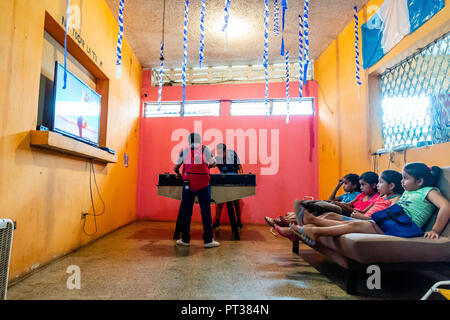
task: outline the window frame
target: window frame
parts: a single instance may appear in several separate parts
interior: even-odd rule
[[[374,72],[373,79],[369,74],[369,84],[372,80],[372,86],[374,89],[378,87],[378,97],[376,97],[377,103],[373,106],[378,109],[377,113],[379,117],[379,124],[380,128],[377,139],[380,142],[378,146],[382,148],[375,151],[375,154],[381,154],[394,151],[403,151],[401,150],[420,148],[426,146],[432,146],[450,142],[450,140],[444,141],[434,142],[433,130],[426,130],[427,123],[421,126],[414,127],[414,131],[418,130],[423,133],[419,136],[413,136],[410,144],[401,144],[397,142],[389,146],[386,138],[394,136],[395,132],[388,136],[384,133],[389,130],[394,131],[396,127],[388,127],[384,120],[385,109],[383,106],[383,100],[386,98],[398,98],[401,96],[389,97],[383,91],[383,77],[389,77],[389,73],[394,72],[399,68],[405,68],[405,64],[419,63],[415,59],[425,56],[430,49],[434,51],[438,54],[440,49],[432,47],[441,42],[448,43],[448,39],[450,32],[446,32],[433,40],[423,43],[423,46],[417,45],[417,50],[400,61],[390,67],[386,67],[382,72]],[[429,109],[430,122],[435,121],[437,115],[433,113],[434,107],[432,98],[436,93],[425,92],[418,95],[406,96],[404,98],[414,98],[421,99],[422,94],[430,99]],[[400,126],[407,126],[410,124],[406,122],[395,125]],[[411,79],[408,89],[413,88],[414,84]],[[423,65],[415,67],[423,70]],[[407,92],[408,88],[402,88],[403,92]],[[427,139],[422,135],[426,134],[431,141]],[[419,140],[414,144],[414,140]],[[428,71],[428,65],[425,71]],[[420,81],[418,77],[416,82]],[[422,141],[424,137],[426,141]],[[443,94],[450,94],[444,92]],[[416,73],[415,76],[419,77]]]
[[[243,103],[250,102],[248,103],[258,102],[265,103],[265,99],[237,99],[230,101],[230,116],[235,117],[250,116],[255,117],[262,116],[266,116],[266,114],[232,114],[232,103]],[[298,114],[290,113],[289,116],[314,116],[316,112],[314,106],[314,97],[306,97],[301,99],[299,98],[294,98],[290,99],[290,103],[295,102],[299,102],[301,103],[305,101],[311,101],[311,113],[307,114]],[[280,98],[269,99],[269,113],[267,116],[276,117],[286,117],[288,113],[282,114],[273,114],[273,110],[274,102],[286,102],[286,99]]]
[[[143,104],[143,118],[172,118],[181,117],[183,109],[183,105],[182,101],[167,101],[161,102],[161,105],[179,105],[180,107],[178,113],[170,114],[166,113],[159,116],[146,116],[146,109],[147,105],[159,106],[158,102],[150,101],[145,101]],[[218,104],[218,114],[198,114],[200,115],[194,114],[184,114],[184,117],[220,117],[221,113],[221,100],[191,100],[189,101],[185,101],[185,105],[212,104]]]

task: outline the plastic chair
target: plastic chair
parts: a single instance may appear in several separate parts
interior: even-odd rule
[[[450,289],[443,289],[438,287],[443,286],[450,286],[450,281],[443,281],[435,283],[421,299],[422,300],[427,300],[430,296],[431,294],[436,292],[441,294],[442,296],[448,300],[450,300]]]

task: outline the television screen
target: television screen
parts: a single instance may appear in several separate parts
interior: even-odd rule
[[[53,121],[52,130],[85,142],[98,146],[99,140],[100,113],[101,109],[101,96],[71,73],[67,70],[67,78],[66,89],[63,89],[64,81],[64,67],[56,61],[55,68],[54,97]]]

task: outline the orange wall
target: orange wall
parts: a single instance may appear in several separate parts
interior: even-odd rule
[[[369,170],[374,170],[374,161],[371,153],[382,147],[380,124],[376,116],[378,108],[375,99],[377,92],[377,88],[369,85],[369,77],[374,78],[384,68],[391,66],[405,58],[417,46],[422,45],[449,30],[449,23],[450,11],[447,3],[445,8],[412,34],[406,37],[379,62],[368,70],[361,69],[362,85],[358,93],[355,77],[354,25],[353,21],[342,31],[338,37],[321,55],[315,63],[315,78],[319,86],[319,194],[320,198],[328,198],[338,179],[345,174],[352,172],[360,174]],[[408,150],[406,156],[406,162],[421,161],[431,165],[446,166],[450,165],[448,158],[450,151],[450,142],[430,147]],[[377,158],[377,165],[375,169],[378,173],[389,167],[400,171],[404,163],[404,158],[403,154],[394,154],[393,163],[389,164],[389,154]],[[359,12],[358,16],[361,24],[365,23],[383,2],[383,0],[372,0],[363,8]]]
[[[186,90],[186,99],[195,101],[204,100],[221,100],[221,117],[147,118],[141,120],[140,162],[139,171],[137,219],[176,220],[180,201],[164,198],[157,195],[158,174],[166,172],[173,173],[174,164],[171,160],[171,151],[179,142],[170,140],[174,130],[184,128],[190,133],[194,130],[194,121],[201,121],[203,134],[208,129],[219,129],[225,139],[227,130],[255,130],[258,134],[258,153],[261,148],[261,137],[260,130],[267,130],[267,148],[271,156],[271,130],[279,130],[279,149],[274,148],[273,152],[279,151],[279,162],[277,174],[263,175],[260,170],[270,166],[262,164],[259,155],[257,164],[249,164],[249,143],[247,139],[245,150],[246,157],[235,148],[243,164],[244,173],[253,172],[256,176],[257,184],[255,196],[242,199],[241,202],[243,223],[264,224],[264,216],[278,216],[293,210],[292,204],[295,199],[301,199],[305,196],[317,197],[317,112],[312,116],[291,116],[287,125],[285,116],[271,116],[267,119],[263,116],[230,116],[230,100],[247,99],[264,99],[264,83],[244,84],[198,85],[188,86]],[[182,96],[182,86],[163,87],[162,99],[166,101],[179,101]],[[269,83],[270,98],[285,98],[285,83]],[[149,94],[145,101],[157,101],[158,87],[150,87],[150,81],[144,81],[143,94]],[[304,97],[317,97],[317,87],[315,82],[309,82],[304,89]],[[211,146],[214,152],[217,141],[204,139],[204,143]],[[291,87],[291,95],[298,91],[298,82],[292,82]],[[197,205],[193,217],[194,222],[200,220],[199,209]],[[216,167],[211,173],[220,173]],[[227,220],[224,213],[223,220]]]
[[[123,72],[120,81],[115,79],[115,57],[118,26],[104,0],[71,1],[72,5],[82,3],[81,12],[82,19],[81,34],[85,41],[92,47],[103,64],[101,69],[110,79],[107,145],[118,153],[119,163],[105,165],[95,164],[98,185],[107,208],[104,216],[98,218],[98,234],[94,237],[88,237],[82,233],[81,210],[92,210],[89,193],[89,166],[86,160],[30,147],[30,131],[35,129],[37,122],[38,100],[44,29],[44,18],[46,10],[60,24],[65,11],[65,0],[1,0],[0,5],[0,31],[2,47],[0,51],[0,87],[2,100],[0,122],[0,218],[8,218],[17,222],[12,251],[10,278],[12,280],[113,230],[135,219],[138,151],[138,127],[142,68],[125,40],[123,46]],[[130,156],[129,168],[125,168],[121,162],[126,151]],[[94,232],[93,218],[88,218],[86,226],[88,232]],[[102,208],[97,196],[95,204],[98,211]]]

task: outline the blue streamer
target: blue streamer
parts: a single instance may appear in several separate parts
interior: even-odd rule
[[[274,5],[274,35],[277,36],[279,35],[279,4],[278,0],[275,0]]]
[[[186,81],[186,73],[187,53],[187,34],[188,14],[188,10],[189,0],[186,0],[185,5],[184,25],[184,29],[183,33],[184,37],[184,49],[183,53],[182,74],[183,93],[182,104],[182,117],[184,117],[185,111],[185,101]]]
[[[287,51],[285,56],[286,66],[286,96],[287,110],[287,114],[286,123],[289,123],[290,111],[290,99],[289,92],[290,84],[289,65],[289,51]]]
[[[303,45],[303,19],[301,15],[299,15],[299,55],[298,59],[299,67],[299,95],[300,101],[302,101],[303,95],[303,50],[304,52]]]
[[[202,64],[204,57],[204,44],[205,46],[204,39],[205,32],[204,23],[205,14],[206,4],[206,0],[202,0],[201,7],[200,27],[200,32],[201,30],[200,36],[200,40],[199,59],[199,63],[200,69],[202,68]]]
[[[224,32],[227,28],[229,20],[229,16],[230,0],[225,0],[225,5],[224,12],[225,12],[224,19],[224,26],[222,28],[222,32]]]
[[[69,30],[70,10],[70,0],[67,0],[66,4],[67,4],[66,14],[65,27],[65,35],[64,54],[64,67],[63,86],[64,91],[67,87],[67,38]]]
[[[304,85],[306,85],[307,77],[307,73],[309,62],[309,26],[308,22],[309,10],[309,0],[305,0],[304,7],[304,33],[305,47],[303,63],[304,63],[303,86]]]
[[[354,6],[355,29],[355,49],[356,57],[355,55],[356,69],[356,81],[358,86],[361,86],[360,71],[360,65],[359,58],[360,54],[359,49],[359,36],[358,19],[357,12],[358,14],[357,6]]]
[[[162,82],[163,75],[164,59],[164,42],[161,42],[160,57],[160,62],[159,79],[158,98],[158,111],[160,111],[161,107],[162,89],[163,80]]]
[[[284,36],[285,22],[285,16],[287,8],[287,0],[282,0],[282,6],[283,10],[282,17],[282,38],[281,51],[281,55],[284,56],[285,54]]]
[[[119,7],[119,14],[118,18],[119,22],[119,30],[117,48],[117,61],[116,63],[117,67],[117,71],[116,78],[120,78],[121,77],[122,69],[122,62],[121,64],[122,56],[122,42],[124,30],[123,23],[124,0],[120,0]]]
[[[268,48],[269,26],[269,7],[268,0],[265,0],[265,4],[264,25],[264,51],[263,62],[265,78],[265,99],[266,117],[267,119],[269,112],[269,102],[268,98],[269,94],[269,89],[268,82],[269,84],[268,69]]]

